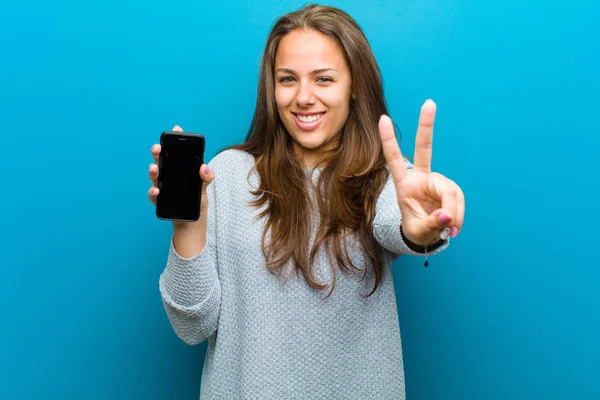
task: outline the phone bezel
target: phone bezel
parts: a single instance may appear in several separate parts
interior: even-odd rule
[[[158,212],[159,210],[160,188],[161,184],[160,180],[162,160],[162,151],[166,136],[172,136],[186,138],[191,138],[194,140],[200,140],[202,144],[201,164],[204,164],[205,148],[205,138],[202,134],[191,132],[167,131],[161,132],[160,138],[161,152],[159,156],[158,171],[157,185],[159,189],[159,195],[158,193],[155,213],[157,218],[161,220],[177,221],[182,222],[196,222],[200,217],[200,212],[202,196],[202,182],[200,185],[200,190],[198,208],[194,219],[165,217],[160,216]],[[200,176],[197,178],[201,180]]]

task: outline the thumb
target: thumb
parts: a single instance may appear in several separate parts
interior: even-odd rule
[[[203,192],[206,192],[206,189],[209,184],[213,181],[214,177],[214,172],[208,165],[204,164],[200,167],[199,175],[203,181],[203,184],[202,188]]]
[[[432,213],[429,218],[430,229],[435,232],[439,232],[440,238],[444,240],[450,235],[451,231],[450,225],[453,220],[449,213],[440,208]]]

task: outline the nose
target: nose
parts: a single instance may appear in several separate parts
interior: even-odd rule
[[[298,91],[296,97],[296,102],[299,107],[306,107],[311,105],[315,103],[315,98],[312,85],[310,81],[305,81],[299,85]]]

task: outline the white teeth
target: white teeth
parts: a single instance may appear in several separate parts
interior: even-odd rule
[[[297,115],[298,120],[299,120],[302,122],[308,123],[316,121],[320,119],[323,115],[323,113],[319,114],[308,116]]]

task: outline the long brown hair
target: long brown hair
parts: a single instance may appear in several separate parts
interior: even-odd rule
[[[262,250],[267,262],[267,269],[274,273],[281,271],[287,262],[292,258],[297,273],[301,272],[309,286],[319,290],[327,289],[327,285],[318,281],[311,267],[322,245],[331,264],[333,281],[328,296],[332,293],[336,280],[336,269],[334,259],[342,272],[363,272],[363,280],[367,275],[369,263],[373,269],[374,286],[367,297],[375,292],[381,281],[383,270],[383,251],[373,234],[376,201],[389,175],[378,132],[378,122],[381,115],[387,113],[380,71],[366,37],[356,22],[345,12],[336,8],[311,4],[280,18],[270,32],[261,62],[255,113],[244,143],[230,147],[248,152],[254,156],[256,169],[260,178],[260,186],[253,194],[258,198],[249,204],[257,207],[268,205],[258,217],[268,217],[262,237]],[[350,101],[349,115],[341,131],[338,145],[323,155],[320,165],[325,165],[319,175],[315,190],[318,213],[320,217],[316,238],[310,251],[311,222],[310,209],[314,206],[306,186],[312,182],[294,150],[292,140],[279,117],[275,100],[274,68],[276,51],[283,36],[296,29],[314,29],[335,40],[341,49],[351,72],[353,97]],[[352,233],[359,242],[367,262],[363,269],[352,264],[346,248],[347,238]],[[270,229],[270,243],[266,240]]]

